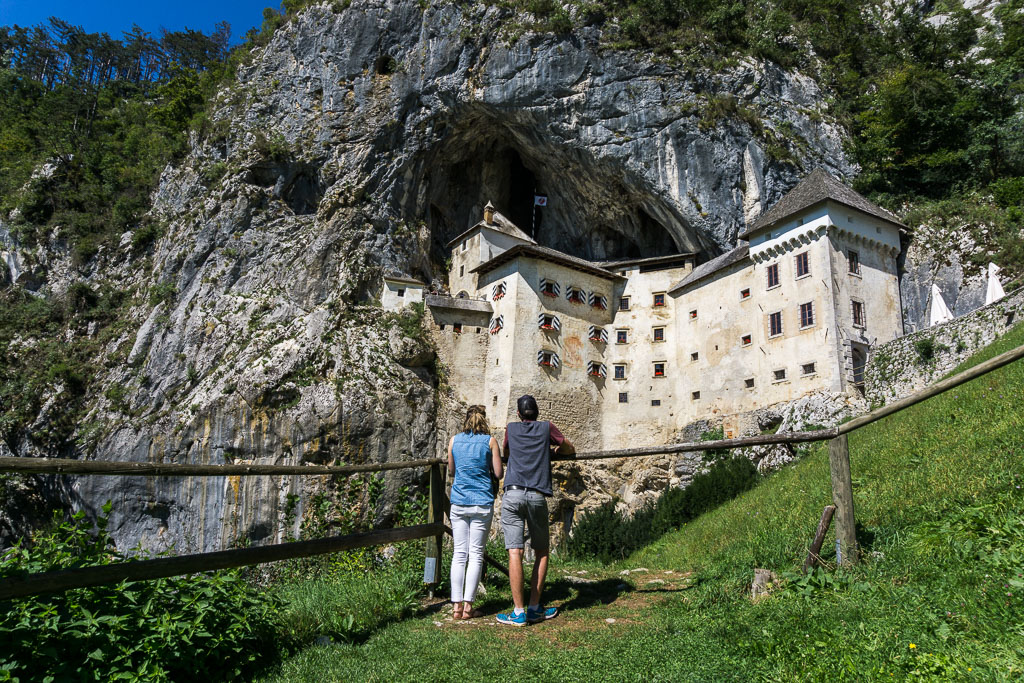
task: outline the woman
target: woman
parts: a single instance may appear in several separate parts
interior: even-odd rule
[[[448,473],[455,478],[451,490],[450,517],[454,543],[454,550],[451,571],[451,599],[453,603],[453,618],[462,620],[480,616],[472,607],[482,570],[484,549],[491,523],[496,487],[492,487],[492,473],[498,479],[502,478],[503,468],[497,441],[489,433],[484,406],[470,406],[465,418],[462,431],[451,438],[448,449]]]

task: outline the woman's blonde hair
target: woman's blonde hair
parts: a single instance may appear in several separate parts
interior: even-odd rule
[[[480,405],[471,405],[467,411],[463,426],[463,431],[467,433],[484,434],[489,434],[489,429],[484,406]]]

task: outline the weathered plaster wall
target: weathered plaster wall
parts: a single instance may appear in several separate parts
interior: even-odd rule
[[[383,309],[387,311],[396,311],[413,304],[423,302],[423,286],[409,283],[385,280],[380,295],[380,302]]]
[[[1024,314],[1024,289],[1018,289],[999,301],[943,324],[913,333],[878,347],[870,356],[866,370],[866,396],[872,404],[883,405],[906,396],[940,379],[969,357],[1020,322]],[[933,357],[927,358],[929,347]]]

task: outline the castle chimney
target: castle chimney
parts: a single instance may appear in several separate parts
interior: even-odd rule
[[[484,208],[484,222],[487,224],[494,224],[494,217],[495,209],[492,203],[489,201]]]

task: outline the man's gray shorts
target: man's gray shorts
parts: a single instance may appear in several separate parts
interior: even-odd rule
[[[529,531],[530,543],[535,553],[546,554],[549,549],[549,532],[547,498],[541,493],[530,490],[506,490],[502,498],[500,519],[505,541],[506,549],[524,549],[524,522]]]

